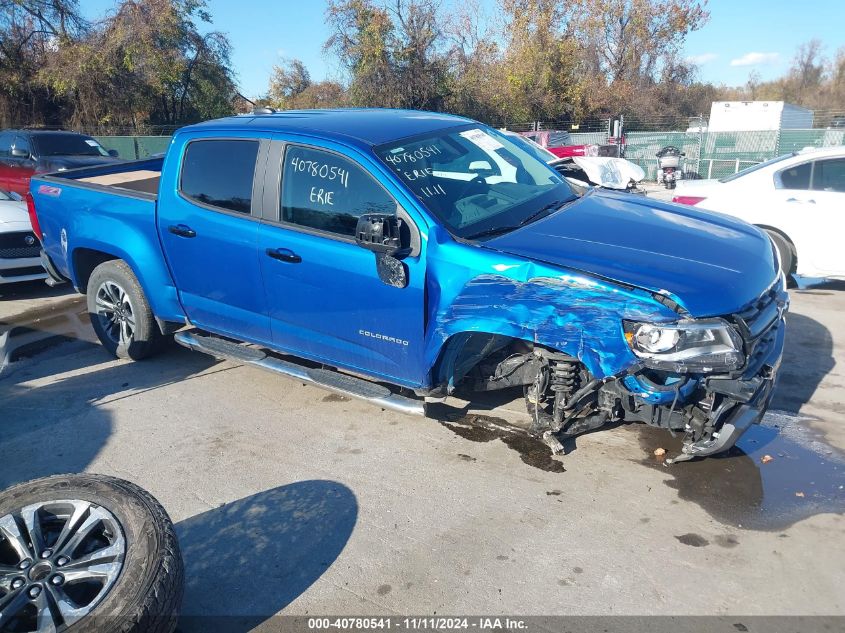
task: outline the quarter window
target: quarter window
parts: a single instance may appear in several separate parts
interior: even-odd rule
[[[184,155],[180,182],[180,190],[183,195],[196,202],[234,212],[249,214],[251,209],[252,188],[259,142],[250,140],[202,140],[189,143]]]
[[[845,159],[818,160],[815,164],[813,179],[813,190],[836,192],[845,192]]]
[[[785,169],[779,173],[781,185],[781,188],[793,190],[807,190],[810,186],[810,179],[812,163],[808,162]]]
[[[284,222],[350,237],[354,236],[358,218],[363,214],[373,212],[391,214],[396,213],[396,203],[376,181],[358,165],[347,159],[332,153],[300,146],[290,146],[286,149],[283,169],[281,199],[281,217]]]

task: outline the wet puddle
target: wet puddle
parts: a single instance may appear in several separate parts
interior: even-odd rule
[[[72,296],[23,313],[10,318],[0,319],[0,373],[13,362],[33,355],[58,344],[72,340],[95,341],[95,336],[91,328],[84,297],[80,296]]]
[[[553,456],[548,446],[520,431],[509,430],[509,423],[504,419],[484,415],[455,413],[442,416],[441,423],[462,438],[474,442],[486,443],[499,439],[507,446],[518,453],[522,461],[528,465],[547,472],[559,473],[566,472],[563,463]],[[458,454],[461,459],[468,457]]]
[[[664,466],[663,459],[680,453],[681,437],[672,438],[665,430],[641,425],[629,428],[639,433],[640,445],[645,453],[643,463],[672,477],[665,483],[678,491],[679,498],[698,504],[720,522],[742,528],[760,530],[781,530],[800,520],[821,513],[845,513],[845,455],[825,443],[822,436],[806,425],[806,418],[771,410],[765,417],[762,424],[753,426],[745,433],[736,446],[724,455]],[[664,448],[668,453],[663,457],[653,456],[656,448]]]

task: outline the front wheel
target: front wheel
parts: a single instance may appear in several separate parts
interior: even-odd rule
[[[129,266],[123,260],[111,260],[101,264],[94,269],[87,284],[87,306],[92,325],[103,346],[114,356],[133,360],[140,360],[154,354],[160,347],[163,338],[139,282]]]

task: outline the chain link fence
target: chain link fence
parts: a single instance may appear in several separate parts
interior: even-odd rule
[[[825,147],[845,145],[845,111],[817,112],[816,125],[826,125],[826,128],[770,130],[766,131],[708,132],[706,117],[691,117],[688,130],[629,131],[631,126],[625,126],[624,136],[625,142],[624,157],[642,167],[648,180],[656,180],[658,161],[656,154],[662,147],[675,146],[685,153],[684,170],[689,178],[722,178],[755,164],[808,147]],[[575,130],[568,123],[539,121],[504,126],[513,131],[548,130],[568,130],[573,144],[607,145],[612,123],[610,119],[591,121]],[[651,121],[647,127],[660,128],[660,121]]]
[[[106,149],[117,151],[120,158],[127,160],[142,159],[156,154],[160,154],[166,152],[171,140],[171,136],[95,136],[96,140],[102,144]]]
[[[763,161],[808,147],[827,147],[845,144],[845,129],[797,129],[789,130],[734,132],[629,132],[625,134],[626,139],[625,158],[640,165],[646,173],[646,179],[656,180],[657,164],[656,154],[662,147],[673,145],[685,153],[685,171],[693,178],[721,178]]]

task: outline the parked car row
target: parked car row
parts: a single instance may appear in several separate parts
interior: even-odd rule
[[[41,245],[31,227],[27,207],[21,196],[28,194],[30,179],[35,175],[88,166],[119,162],[116,151],[106,149],[93,137],[72,132],[31,129],[8,130],[0,131],[0,285],[15,282],[33,281],[47,278],[40,256]]]
[[[806,149],[758,164],[720,180],[683,180],[678,182],[673,201],[733,216],[763,228],[777,247],[784,271],[804,277],[829,278],[845,277],[845,249],[842,244],[845,225],[845,146],[819,149]]]
[[[29,191],[29,180],[35,174],[48,173],[118,161],[116,150],[107,150],[93,137],[68,131],[32,130],[6,130],[0,133],[0,189],[23,195]]]
[[[589,156],[620,157],[624,156],[625,137],[609,139],[606,144],[580,144],[574,143],[570,133],[564,130],[539,130],[519,133],[523,136],[530,139],[560,158],[565,158],[579,156]]]
[[[18,194],[0,190],[0,284],[46,279],[46,273],[41,263],[40,256],[41,245],[31,227],[26,205]]]
[[[505,130],[500,130],[514,142],[541,161],[545,162],[563,176],[574,190],[580,194],[585,193],[590,187],[594,186],[637,193],[645,193],[638,185],[645,176],[644,170],[633,162],[617,157],[591,156],[576,156],[560,157],[538,143],[528,136]]]

